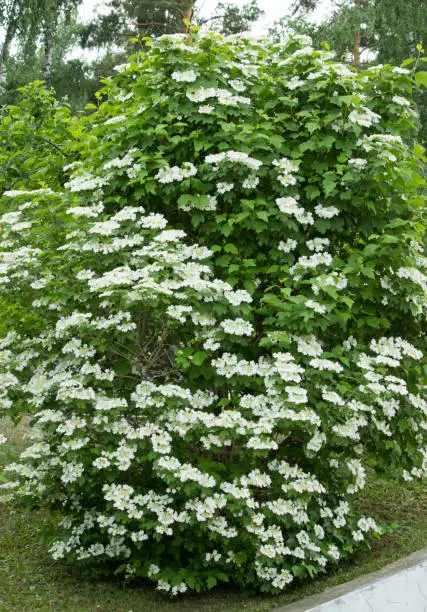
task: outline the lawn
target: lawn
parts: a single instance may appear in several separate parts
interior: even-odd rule
[[[296,584],[284,594],[276,597],[251,596],[229,588],[214,591],[208,594],[187,596],[176,601],[169,600],[148,586],[126,587],[120,582],[95,580],[90,581],[76,569],[53,561],[47,551],[48,546],[41,536],[51,520],[46,512],[33,512],[12,507],[0,506],[0,612],[50,611],[87,612],[241,612],[266,612],[280,606],[375,570],[422,547],[427,545],[427,487],[421,483],[406,483],[403,487],[385,479],[369,482],[358,502],[365,512],[380,522],[397,522],[398,526],[395,532],[382,538],[373,545],[371,550],[362,551],[340,565],[338,569],[324,577],[308,583]],[[25,443],[26,425],[22,424],[16,428],[4,418],[0,423],[0,431],[10,439],[7,449],[8,455],[15,455]]]

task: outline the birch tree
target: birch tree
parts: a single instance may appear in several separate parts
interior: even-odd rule
[[[33,0],[2,0],[0,3],[0,25],[4,32],[3,39],[0,50],[0,90],[4,90],[7,76],[7,62],[10,55],[12,43],[14,39],[25,27],[27,23],[35,4]]]
[[[47,85],[50,86],[52,78],[52,63],[54,43],[58,28],[59,21],[61,17],[65,20],[69,18],[72,12],[81,2],[81,0],[45,0],[46,4],[44,13],[44,17],[41,25],[44,54],[44,58],[43,77]]]
[[[353,62],[356,68],[360,69],[362,61],[361,52],[365,49],[381,63],[401,63],[405,58],[416,55],[416,45],[420,44],[426,46],[427,42],[427,0],[333,0],[333,12],[327,20],[317,28],[316,40],[327,40],[337,52],[351,52],[353,56]],[[319,0],[295,0],[292,5],[294,16],[307,17],[323,3]]]
[[[44,49],[44,77],[49,84],[51,79],[53,45],[60,15],[69,15],[72,10],[80,4],[81,0],[0,0],[0,25],[4,32],[3,40],[0,49],[0,88],[4,91],[6,86],[7,76],[7,66],[13,43],[17,43],[23,55],[29,58],[33,55],[38,43],[41,39]]]

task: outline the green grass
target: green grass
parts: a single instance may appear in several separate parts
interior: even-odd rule
[[[120,582],[96,580],[89,580],[80,573],[78,568],[54,562],[47,552],[47,545],[40,537],[51,519],[47,512],[34,512],[6,506],[0,507],[0,612],[52,611],[83,612],[191,612],[266,612],[275,608],[378,569],[386,564],[427,545],[427,489],[420,483],[410,483],[401,486],[386,480],[377,480],[368,485],[358,502],[365,513],[373,516],[380,522],[397,521],[399,526],[395,533],[385,536],[373,545],[372,549],[362,551],[343,563],[332,573],[322,578],[296,585],[285,594],[275,597],[251,596],[230,588],[219,589],[207,594],[187,596],[176,601],[169,600],[150,587],[126,587]],[[9,438],[8,454],[16,454],[25,444],[26,423],[22,423],[16,430],[8,420],[1,420],[0,431]]]

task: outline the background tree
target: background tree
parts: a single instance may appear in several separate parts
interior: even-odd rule
[[[150,0],[143,2],[136,0],[111,0],[106,4],[109,10],[107,14],[99,16],[84,29],[81,39],[83,46],[89,47],[116,44],[122,46],[126,44],[129,38],[139,35],[144,36],[158,36],[164,34],[185,31],[184,19],[192,19],[195,6],[195,0]]]
[[[23,72],[28,78],[25,82],[43,77],[49,85],[52,77],[52,66],[55,40],[65,21],[70,20],[82,0],[7,0],[0,3],[0,23],[4,31],[4,39],[0,49],[0,85],[4,93],[11,89],[7,82],[7,76],[11,55],[12,44],[16,43],[18,49],[14,59],[24,63]],[[41,44],[43,48],[43,61],[42,74],[40,74],[39,63],[35,57],[40,48]]]
[[[240,8],[234,4],[226,4],[221,2],[217,5],[215,13],[211,18],[204,21],[196,19],[200,26],[206,24],[212,28],[217,29],[226,35],[236,34],[250,29],[251,27],[264,13],[257,4],[256,0],[252,0]]]
[[[17,35],[22,35],[34,21],[40,19],[37,15],[40,3],[38,0],[3,0],[0,5],[0,24],[4,31],[4,38],[0,50],[0,86],[3,90],[7,76],[7,62],[9,58],[13,41]]]
[[[405,58],[416,55],[416,45],[425,43],[427,36],[427,5],[425,0],[354,0],[350,3],[342,0],[335,0],[333,12],[328,19],[317,27],[317,37],[328,41],[335,50],[343,52],[350,51],[356,52],[362,48],[369,49],[379,62],[400,64]],[[295,0],[293,7],[293,14],[303,23],[321,3],[319,0]]]
[[[46,0],[47,4],[42,26],[42,34],[44,50],[44,57],[43,76],[48,86],[51,84],[52,74],[52,66],[54,47],[54,43],[59,30],[58,26],[61,19],[66,23],[72,16],[74,11],[80,4],[82,0]]]
[[[273,28],[272,35],[279,37],[291,27],[309,34],[317,45],[324,41],[328,42],[333,50],[340,56],[350,52],[353,64],[358,71],[363,66],[376,63],[399,65],[408,57],[415,57],[417,53],[417,43],[424,47],[427,42],[427,5],[425,0],[354,0],[350,2],[342,0],[334,0],[333,11],[329,18],[319,25],[315,26],[309,20],[315,10],[322,3],[318,0],[296,0],[293,5],[293,18],[289,20],[283,19]],[[425,127],[427,116],[427,97],[424,90],[417,93],[415,97],[420,112],[420,125]],[[424,127],[423,138],[427,135]]]
[[[114,44],[123,47],[132,36],[156,36],[185,31],[184,19],[188,19],[199,25],[208,25],[226,34],[233,34],[247,30],[262,15],[262,10],[258,8],[256,0],[252,0],[242,7],[232,4],[219,3],[213,16],[208,19],[201,19],[198,13],[197,0],[149,0],[145,2],[138,0],[111,0],[106,6],[111,9],[107,14],[99,16],[86,26],[82,32],[81,39],[83,47],[100,47],[104,45],[110,46]]]
[[[67,98],[73,111],[81,110],[99,87],[99,80],[94,69],[94,65],[81,58],[68,58],[70,51],[78,45],[81,26],[77,20],[77,11],[73,10],[67,15],[63,13],[59,15],[53,34],[50,67],[50,74],[47,74],[46,60],[45,31],[40,30],[40,35],[27,43],[18,45],[18,49],[9,59],[7,65],[7,77],[6,88],[1,99],[3,104],[17,103],[19,96],[18,89],[35,79],[47,81],[54,89],[58,98]]]

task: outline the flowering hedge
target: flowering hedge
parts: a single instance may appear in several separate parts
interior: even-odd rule
[[[284,47],[262,40],[209,34],[165,36],[117,70],[102,92],[108,98],[91,117],[82,119],[66,149],[73,161],[63,168],[66,179],[42,181],[28,189],[22,181],[2,196],[8,211],[1,218],[1,290],[8,326],[1,341],[1,404],[5,413],[33,412],[34,439],[16,464],[7,466],[11,481],[3,487],[3,500],[19,495],[59,510],[62,517],[51,550],[53,556],[109,566],[128,575],[145,577],[170,594],[210,588],[222,580],[279,592],[296,577],[314,576],[380,532],[373,519],[357,513],[351,499],[365,484],[367,466],[412,480],[426,473],[425,341],[422,335],[426,309],[426,259],[423,255],[422,180],[417,171],[422,148],[405,145],[413,135],[412,76],[404,68],[376,67],[359,74],[335,60],[329,50],[313,50],[307,37],[292,36]]]

